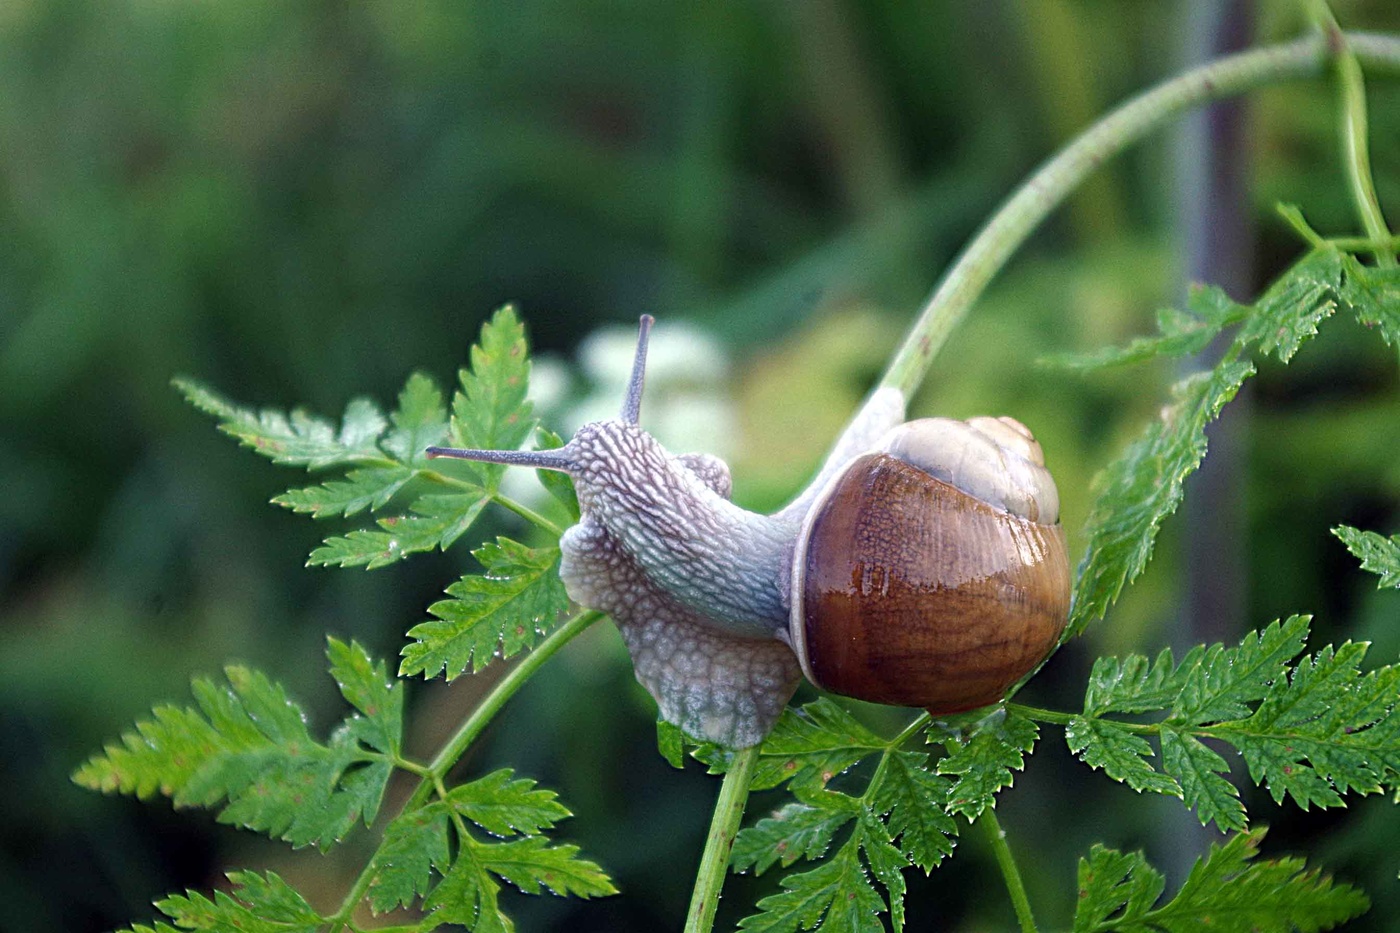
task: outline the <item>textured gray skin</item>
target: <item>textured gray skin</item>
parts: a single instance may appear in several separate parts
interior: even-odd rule
[[[566,447],[583,517],[603,527],[654,585],[680,604],[701,613],[716,631],[749,638],[772,637],[787,624],[787,597],[778,587],[784,556],[790,554],[798,523],[781,522],[741,509],[716,492],[682,460],[671,455],[637,425],[613,420],[584,424]],[[718,476],[714,458],[691,458],[708,475]],[[583,605],[601,608],[581,598]]]
[[[561,579],[573,600],[608,613],[617,624],[631,656],[637,679],[657,701],[661,717],[691,736],[733,748],[749,747],[762,741],[789,700],[801,676],[799,664],[787,645],[770,637],[747,638],[718,630],[700,613],[676,600],[652,581],[642,567],[599,521],[587,514],[562,537]],[[698,468],[698,475],[711,489],[728,493],[728,470],[716,458],[681,457],[677,462]]]

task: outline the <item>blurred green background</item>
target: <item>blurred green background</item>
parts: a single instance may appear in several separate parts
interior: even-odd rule
[[[951,255],[1028,170],[1106,107],[1201,55],[1191,24],[1218,4],[1073,0],[708,2],[227,2],[7,0],[0,4],[0,808],[0,929],[99,931],[151,916],[150,900],[175,889],[212,887],[231,866],[273,866],[321,907],[335,905],[371,849],[365,831],[325,858],[218,825],[209,814],[88,794],[67,781],[72,768],[157,702],[187,699],[189,677],[240,659],[285,682],[322,726],[340,713],[322,653],[328,630],[391,657],[443,588],[473,564],[465,546],[373,572],[303,569],[310,548],[346,525],[312,522],[266,503],[305,478],[240,451],[168,388],[171,375],[190,374],[245,402],[336,414],[357,393],[388,401],[415,368],[450,382],[484,316],[507,300],[519,305],[553,388],[540,401],[559,428],[593,386],[574,351],[591,332],[650,312],[713,338],[700,374],[678,367],[681,404],[648,401],[643,420],[666,418],[677,448],[726,419],[739,499],[768,507],[796,489],[872,380]],[[1164,133],[1110,166],[1037,235],[945,349],[914,407],[925,414],[1015,413],[1041,436],[1058,479],[1076,556],[1091,477],[1159,407],[1174,373],[1164,366],[1084,377],[1036,367],[1037,356],[1127,339],[1184,291],[1182,148]],[[1371,639],[1376,664],[1400,657],[1400,595],[1379,593],[1326,529],[1341,521],[1392,534],[1400,528],[1400,396],[1395,357],[1371,333],[1338,319],[1285,370],[1265,365],[1244,406],[1238,519],[1225,546],[1241,556],[1242,613],[1227,629],[1315,611],[1317,640]],[[682,917],[717,784],[695,768],[674,772],[654,753],[653,708],[631,676],[616,632],[599,626],[544,669],[467,756],[471,774],[506,764],[559,790],[576,814],[564,834],[614,873],[624,895],[595,903],[519,897],[510,903],[522,929],[667,930]],[[1072,908],[1075,859],[1094,841],[1147,850],[1177,884],[1204,840],[1173,800],[1144,800],[1073,761],[1049,730],[1003,806],[1004,820],[1043,921],[1061,927]],[[1250,291],[1300,251],[1271,206],[1288,199],[1328,234],[1356,229],[1337,157],[1333,90],[1322,81],[1259,92],[1246,109]],[[1302,852],[1366,888],[1377,904],[1357,930],[1400,924],[1400,813],[1385,799],[1308,815],[1247,794],[1273,852]],[[1074,704],[1094,655],[1180,643],[1182,543],[1195,535],[1181,515],[1168,522],[1154,565],[1113,611],[1043,672],[1026,695],[1044,706]],[[988,854],[971,837],[931,879],[910,875],[910,930],[1003,929],[1013,920]],[[410,750],[426,756],[498,674],[411,686]],[[1371,78],[1373,157],[1381,200],[1400,221],[1400,82]],[[1253,12],[1257,40],[1288,38],[1305,26],[1297,3],[1266,2]],[[1334,3],[1349,27],[1400,29],[1393,2]],[[776,885],[767,877],[730,879],[721,925]],[[498,514],[472,534],[526,533]],[[862,710],[878,726],[897,714]]]

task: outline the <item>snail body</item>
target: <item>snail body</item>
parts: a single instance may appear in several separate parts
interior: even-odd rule
[[[720,460],[705,454],[672,455],[637,425],[650,320],[644,316],[628,392],[620,418],[586,424],[561,449],[542,451],[491,451],[430,448],[428,454],[559,470],[572,476],[580,503],[581,521],[561,537],[561,577],[573,601],[611,614],[623,634],[639,680],[657,700],[663,718],[697,738],[740,749],[762,741],[805,673],[818,686],[850,697],[950,713],[993,703],[1052,650],[1068,617],[1069,574],[1055,488],[1031,433],[1013,419],[925,419],[904,423],[904,398],[894,389],[878,389],[840,439],[811,486],[772,516],[749,512],[729,502],[729,471]]]

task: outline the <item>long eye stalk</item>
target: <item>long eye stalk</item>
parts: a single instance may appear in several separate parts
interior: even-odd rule
[[[567,448],[539,451],[518,451],[467,449],[440,447],[429,447],[425,452],[428,458],[450,458],[528,467],[539,469],[549,469],[567,472],[572,468],[572,462],[566,452]]]
[[[645,368],[650,329],[655,319],[650,315],[641,315],[638,339],[634,357],[634,361],[621,413],[621,420],[630,424],[638,424],[645,372]]]

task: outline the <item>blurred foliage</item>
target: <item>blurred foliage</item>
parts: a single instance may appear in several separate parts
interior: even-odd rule
[[[595,0],[167,3],[156,0],[10,0],[0,5],[0,526],[0,744],[7,782],[0,808],[0,929],[93,931],[150,915],[153,896],[211,884],[222,865],[264,864],[325,905],[337,901],[364,854],[299,859],[203,817],[83,793],[65,775],[106,736],[232,659],[259,667],[306,699],[318,728],[339,707],[319,668],[325,631],[389,656],[470,559],[465,547],[370,573],[302,568],[306,552],[341,524],[314,525],[265,503],[281,487],[274,468],[239,454],[168,388],[171,375],[191,373],[247,402],[338,412],[357,394],[388,402],[413,369],[447,383],[483,318],[506,300],[520,304],[536,348],[566,357],[596,327],[650,312],[712,332],[734,360],[736,495],[748,504],[772,505],[801,483],[956,248],[1026,171],[1105,107],[1178,67],[1181,5],[1096,0],[907,4],[895,0],[674,4]],[[1180,299],[1171,147],[1158,138],[1111,166],[1055,218],[953,338],[915,405],[919,413],[1015,412],[1050,450],[1075,552],[1090,478],[1157,411],[1175,374],[1166,368],[1083,377],[1033,366],[1045,352],[1091,349],[1149,331],[1152,311]],[[1360,326],[1335,320],[1287,368],[1264,365],[1253,387],[1246,502],[1249,624],[1309,610],[1319,640],[1372,639],[1377,659],[1400,656],[1400,608],[1327,531],[1339,522],[1392,535],[1400,528],[1400,407],[1395,354]],[[474,775],[504,764],[560,790],[578,814],[567,828],[613,874],[626,896],[593,903],[535,900],[510,907],[524,929],[658,929],[682,914],[715,788],[702,774],[673,772],[654,751],[653,714],[614,633],[600,627],[575,643],[517,698],[470,757]],[[1001,810],[1046,916],[1070,916],[1074,862],[1094,840],[1123,851],[1142,846],[1175,884],[1189,863],[1157,827],[1167,811],[1089,776],[1046,743]],[[1356,227],[1337,159],[1333,89],[1318,81],[1271,89],[1250,99],[1259,282],[1302,252],[1272,203],[1292,201],[1327,235]],[[1098,652],[1152,651],[1172,639],[1181,517],[1167,521],[1157,559],[1109,616],[1038,677],[1026,696],[1047,706],[1072,704]],[[1309,850],[1374,897],[1370,924],[1400,915],[1392,847],[1400,813],[1370,800],[1349,814],[1278,811],[1265,851]],[[910,924],[966,929],[1006,925],[987,852],[972,851],[909,887]],[[407,748],[428,751],[500,671],[410,689]],[[1374,166],[1380,199],[1396,222],[1400,201],[1400,83],[1370,80]],[[1334,3],[1348,27],[1400,29],[1400,10],[1385,0]],[[1292,36],[1304,22],[1295,2],[1260,3],[1260,40]],[[725,903],[752,903],[773,889],[766,879],[731,878]],[[521,529],[500,518],[480,536]]]

